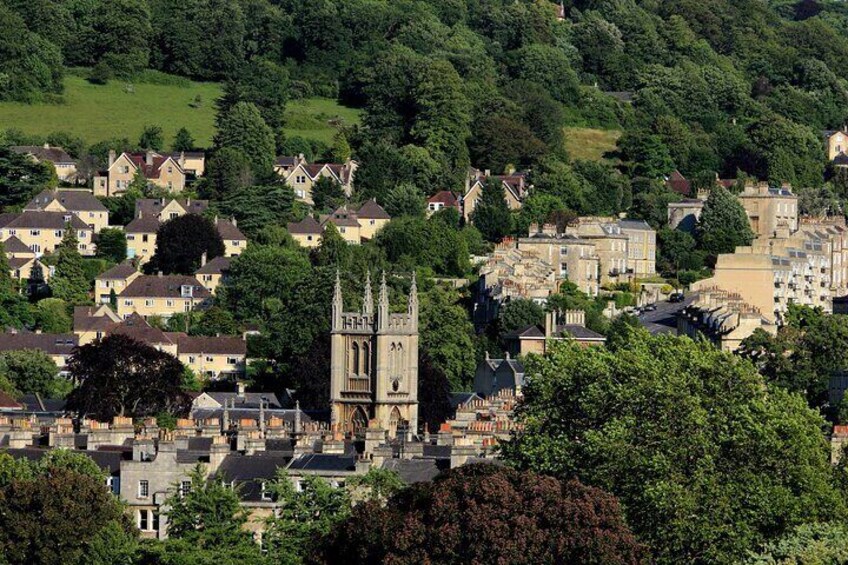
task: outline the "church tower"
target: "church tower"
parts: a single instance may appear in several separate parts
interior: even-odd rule
[[[340,280],[337,274],[332,311],[331,364],[331,421],[342,429],[357,432],[366,427],[372,418],[394,435],[399,427],[404,427],[416,434],[418,422],[418,310],[417,286],[413,275],[406,313],[390,313],[388,291],[384,272],[381,279],[376,311],[374,305],[369,274],[366,279],[362,312],[344,312]]]

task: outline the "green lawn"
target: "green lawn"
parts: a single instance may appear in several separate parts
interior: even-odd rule
[[[616,150],[616,143],[622,132],[617,130],[604,130],[587,128],[567,127],[565,131],[566,148],[572,160],[605,160],[604,154]]]
[[[7,102],[0,103],[0,129],[15,128],[28,134],[43,135],[56,131],[65,131],[80,136],[89,144],[111,138],[125,137],[133,141],[137,140],[145,124],[155,124],[163,128],[167,145],[180,127],[187,127],[201,147],[210,145],[214,130],[214,101],[220,94],[220,85],[215,83],[191,83],[188,87],[139,83],[133,85],[133,92],[127,92],[126,82],[112,81],[106,85],[94,85],[79,76],[67,75],[65,81],[64,104],[39,104],[31,105]],[[331,122],[337,119],[347,125],[358,122],[359,115],[357,110],[340,106],[334,100],[320,99],[290,102],[286,112],[287,133],[329,142],[336,131]],[[197,95],[201,96],[201,105],[196,108],[191,106]]]

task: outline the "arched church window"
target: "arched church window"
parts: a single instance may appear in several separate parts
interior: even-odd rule
[[[360,355],[359,346],[355,341],[352,346],[352,359],[351,374],[357,374],[359,370],[360,366]]]
[[[353,432],[357,433],[368,426],[368,419],[366,414],[362,407],[358,406],[351,415],[350,426]]]
[[[363,374],[369,376],[370,376],[371,372],[371,357],[370,346],[366,341],[363,345],[362,352],[364,364]]]

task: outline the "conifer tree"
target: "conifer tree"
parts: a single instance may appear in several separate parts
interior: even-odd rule
[[[70,224],[66,224],[62,241],[56,249],[57,259],[55,273],[49,283],[54,297],[61,299],[71,305],[85,304],[89,302],[89,284],[85,274],[82,258],[78,250],[78,242],[75,231]]]
[[[489,178],[483,186],[482,194],[471,216],[471,221],[488,241],[498,242],[511,231],[511,218],[509,209],[504,198],[503,189],[501,181],[495,178]]]

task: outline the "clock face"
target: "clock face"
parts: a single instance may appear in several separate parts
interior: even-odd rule
[[[396,392],[399,390],[399,380],[398,378],[394,378],[392,381],[392,389],[395,393]]]

